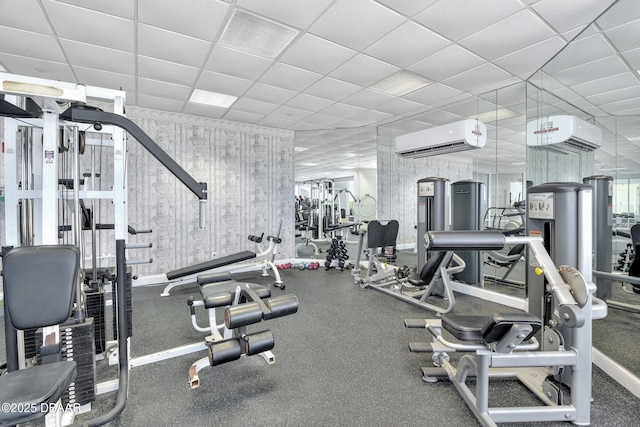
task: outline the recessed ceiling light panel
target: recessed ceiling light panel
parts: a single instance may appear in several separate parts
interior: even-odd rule
[[[278,23],[243,11],[238,9],[235,9],[224,31],[219,40],[220,44],[234,49],[272,59],[277,57],[284,49],[298,35],[298,31]]]
[[[225,108],[229,108],[237,99],[237,97],[225,94],[197,89],[195,89],[189,101],[189,102],[207,105],[216,107]]]
[[[390,76],[371,86],[372,89],[397,96],[402,96],[429,85],[431,81],[415,73],[406,70],[402,70]]]

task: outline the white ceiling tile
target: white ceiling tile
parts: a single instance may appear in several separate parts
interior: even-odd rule
[[[378,91],[368,89],[364,89],[342,100],[342,102],[364,108],[369,109],[375,108],[376,106],[387,102],[395,98],[396,97],[382,93]]]
[[[73,69],[78,78],[78,82],[87,85],[119,90],[133,91],[135,88],[135,78],[131,75],[115,73],[94,69],[76,66]]]
[[[522,81],[519,77],[510,76],[502,80],[497,79],[486,84],[487,85],[477,87],[476,89],[470,90],[470,93],[474,95],[479,95],[490,91],[494,91],[518,83]]]
[[[297,109],[284,106],[280,106],[269,113],[269,117],[277,118],[281,119],[288,120],[295,122],[302,120],[311,115],[312,113],[308,111]]]
[[[640,84],[635,86],[629,86],[619,90],[606,92],[586,97],[587,100],[593,104],[598,105],[606,105],[614,102],[621,101],[626,101],[630,99],[636,99],[640,98]]]
[[[527,10],[523,10],[473,34],[466,38],[460,41],[460,44],[482,57],[489,60],[504,56],[510,53],[524,48],[555,36],[555,33],[536,16]]]
[[[300,109],[308,111],[319,111],[325,108],[334,103],[334,101],[329,100],[313,96],[306,94],[299,94],[287,102],[285,105],[292,108]]]
[[[389,9],[369,0],[337,0],[310,28],[310,32],[350,48],[361,51],[391,30],[402,23],[404,18]]]
[[[378,82],[400,70],[400,68],[391,65],[387,63],[363,54],[358,54],[330,74],[330,76],[347,82],[366,87]]]
[[[631,73],[620,74],[611,76],[596,80],[591,80],[575,85],[571,86],[571,89],[578,94],[584,97],[594,96],[595,95],[606,92],[614,91],[628,87],[632,87],[638,84],[638,79],[634,77]]]
[[[224,108],[214,107],[202,104],[192,103],[187,102],[182,112],[186,114],[189,114],[217,119],[222,118],[228,110]]]
[[[415,16],[416,20],[436,32],[454,41],[464,38],[523,9],[523,5],[516,0],[481,0],[449,2],[441,0]]]
[[[447,79],[443,80],[444,84],[454,87],[462,91],[470,91],[480,89],[492,84],[512,77],[510,74],[489,63],[485,63],[485,64]]]
[[[2,0],[2,12],[0,15],[0,26],[5,26],[43,34],[52,34],[50,27],[39,5],[36,0]]]
[[[296,92],[261,83],[255,83],[250,89],[245,92],[243,96],[247,98],[267,102],[283,104],[295,96]]]
[[[211,43],[191,37],[142,24],[138,24],[138,52],[139,54],[185,65],[196,67],[200,67],[204,64],[210,49]]]
[[[163,97],[184,102],[188,100],[191,94],[191,87],[173,84],[150,79],[138,78],[138,92],[142,94],[158,97]]]
[[[49,19],[54,27],[58,37],[129,52],[134,52],[134,25],[132,20],[69,5],[63,3],[45,0],[43,3]]]
[[[355,121],[367,124],[373,124],[380,121],[394,117],[392,116],[394,115],[374,110],[367,110],[367,111],[351,117],[348,119]]]
[[[113,0],[96,2],[95,0],[55,0],[55,1],[68,4],[117,16],[130,19],[134,19],[134,9],[135,3],[130,0]],[[42,0],[43,3],[48,3],[53,0]]]
[[[628,62],[631,67],[636,70],[640,69],[640,48],[638,48],[623,53],[623,55],[624,59]]]
[[[327,74],[345,62],[357,53],[353,50],[308,33],[306,33],[292,44],[284,53],[280,59],[282,62],[321,74]]]
[[[60,42],[69,61],[73,64],[89,68],[92,68],[124,74],[134,74],[135,69],[134,60],[134,55],[131,53],[73,41],[61,39]]]
[[[137,105],[141,107],[167,111],[177,112],[181,112],[185,102],[166,98],[146,95],[139,93],[137,97]]]
[[[559,37],[553,37],[544,41],[527,47],[504,56],[493,61],[493,63],[518,76],[526,75],[527,77],[537,70],[557,53],[565,47],[565,42]]]
[[[619,26],[606,31],[605,33],[607,37],[616,47],[620,52],[624,52],[630,50],[638,48],[638,40],[640,40],[640,19]]]
[[[255,100],[251,100],[243,98],[241,98],[232,105],[230,110],[236,110],[256,114],[267,115],[274,111],[278,106],[278,105]]]
[[[327,7],[333,0],[317,0],[311,1],[289,0],[279,0],[276,2],[266,2],[263,0],[236,0],[236,6],[247,9],[280,22],[302,29],[307,28]]]
[[[434,83],[422,89],[407,94],[404,98],[410,100],[426,105],[430,105],[436,102],[448,99],[461,94],[461,91],[440,83]]]
[[[340,120],[339,122],[332,123],[334,124],[330,125],[336,128],[355,128],[370,125],[372,124],[372,122],[366,119],[361,121],[359,120],[353,120],[353,118],[349,119]]]
[[[0,53],[0,61],[4,66],[7,72],[16,74],[71,82],[75,82],[75,78],[69,65],[64,63],[53,62],[14,55]]]
[[[275,117],[267,116],[269,117],[265,117],[258,122],[257,123],[258,125],[265,126],[282,129],[286,129],[290,126],[297,122],[293,121]]]
[[[592,22],[608,7],[615,1],[613,0],[564,0],[561,2],[550,0],[544,0],[531,7],[544,19],[559,32],[562,33],[578,27],[585,26]]]
[[[49,61],[60,62],[65,62],[65,59],[57,43],[53,36],[47,35],[6,27],[0,27],[0,39],[2,42],[0,45],[0,52],[27,57],[42,59]]]
[[[457,45],[451,45],[408,67],[408,69],[421,75],[433,81],[438,81],[471,69],[485,62],[480,58],[462,47]]]
[[[613,55],[614,53],[609,44],[601,35],[596,33],[590,36],[581,36],[567,45],[557,57],[544,67],[545,72],[551,74],[606,57]]]
[[[138,16],[138,22],[209,41],[214,41],[218,35],[229,9],[229,4],[214,0],[181,0],[178,8],[174,0],[138,0],[137,4]]]
[[[640,114],[640,98],[631,99],[602,105],[599,105],[601,109],[609,114],[614,115],[636,115]]]
[[[305,93],[327,99],[338,101],[343,99],[356,92],[360,89],[358,86],[345,82],[329,77],[324,77],[305,91]]]
[[[298,122],[294,124],[287,128],[295,131],[305,131],[317,129],[317,126],[312,124],[302,122]],[[300,170],[300,168],[299,164],[296,164],[296,170]],[[296,158],[298,158],[298,156],[296,153]]]
[[[249,113],[236,110],[230,110],[225,113],[222,118],[227,120],[244,123],[256,123],[264,117],[264,115],[260,114]]]
[[[320,111],[321,114],[337,117],[341,119],[345,119],[366,111],[364,108],[357,107],[352,105],[341,103],[336,103]]]
[[[377,106],[375,110],[395,115],[405,115],[426,107],[422,104],[414,102],[404,99],[396,99],[387,103]]]
[[[568,86],[572,86],[586,81],[599,79],[629,71],[617,56],[610,56],[605,58],[559,72],[554,74],[554,78],[563,84]]]
[[[205,69],[216,72],[251,80],[257,80],[267,69],[274,61],[239,51],[220,45],[215,45],[205,65]]]
[[[626,23],[635,20],[640,19],[640,9],[637,2],[633,0],[617,1],[612,7],[607,10],[607,12],[597,19],[597,24],[601,29],[606,30]]]
[[[266,71],[259,81],[267,84],[292,90],[301,91],[307,88],[320,79],[322,75],[305,70],[292,66],[278,62],[276,63]]]
[[[241,79],[223,74],[207,71],[203,71],[200,76],[196,84],[197,88],[229,95],[240,96],[254,83],[249,80]]]
[[[302,120],[305,123],[316,125],[317,127],[321,128],[330,126],[337,122],[341,120],[340,118],[333,116],[317,113],[316,114],[310,115]]]
[[[175,63],[147,57],[140,55],[138,57],[138,76],[140,77],[163,81],[176,84],[188,86],[192,86],[198,76],[199,69]]]
[[[403,14],[408,16],[412,16],[439,0],[375,0]]]
[[[405,67],[427,56],[432,54],[450,44],[450,42],[438,35],[411,21],[403,24],[375,43],[365,50],[365,53],[401,67]]]

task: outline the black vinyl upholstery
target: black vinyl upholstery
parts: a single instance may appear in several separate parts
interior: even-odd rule
[[[231,305],[234,301],[236,289],[239,286],[245,286],[246,284],[233,280],[226,282],[217,282],[201,286],[201,292],[205,308],[207,309]],[[269,288],[265,286],[251,283],[249,287],[262,299],[271,297],[271,292]]]
[[[399,228],[399,224],[397,220],[390,220],[384,225],[378,221],[372,221],[368,224],[367,235],[367,248],[376,248],[396,245],[396,241]]]
[[[444,259],[448,252],[444,251],[439,252],[433,252],[421,270],[419,275],[421,280],[424,282],[429,283],[431,279],[438,271],[442,264]]]
[[[3,260],[4,293],[12,324],[18,329],[25,329],[60,324],[68,319],[73,301],[75,287],[78,279],[79,251],[75,246],[63,245],[59,246],[42,246],[18,247],[9,251]]]
[[[256,253],[249,251],[244,251],[238,253],[218,258],[179,269],[171,271],[166,274],[167,279],[171,280],[213,269],[243,261],[257,257]]]
[[[67,321],[70,316],[79,272],[79,250],[73,246],[62,245],[58,246],[38,246],[14,248],[7,252],[3,259],[3,283],[6,305],[12,325],[17,329],[36,328],[56,325]],[[10,372],[0,377],[0,402],[9,404],[14,403],[16,411],[0,411],[0,426],[6,426],[28,422],[44,416],[49,404],[57,402],[76,376],[76,361],[59,361]]]
[[[512,325],[520,323],[531,324],[532,330],[524,340],[528,340],[541,329],[542,323],[538,317],[532,314],[523,312],[515,312],[513,313],[498,313],[487,316],[465,315],[442,315],[442,327],[459,340],[489,343],[498,341],[503,337],[506,332],[510,330]]]

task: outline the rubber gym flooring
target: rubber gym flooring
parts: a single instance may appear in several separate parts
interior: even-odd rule
[[[200,388],[189,390],[188,371],[191,364],[206,355],[204,351],[131,369],[129,398],[124,412],[110,426],[245,426],[258,424],[284,426],[475,426],[479,424],[449,381],[430,384],[422,381],[420,367],[430,365],[428,355],[409,353],[408,342],[428,339],[425,331],[404,328],[404,318],[434,317],[431,313],[378,292],[355,285],[349,270],[316,270],[281,270],[286,290],[273,289],[272,294],[293,293],[299,298],[300,306],[297,314],[249,326],[251,332],[271,328],[275,337],[275,364],[268,366],[260,356],[243,357],[239,360],[215,367],[207,367],[200,372]],[[191,327],[187,298],[198,293],[195,284],[174,288],[170,297],[161,297],[162,286],[133,288],[133,320],[132,356],[135,357],[203,340],[205,334],[197,332]],[[592,426],[636,426],[640,401],[594,366],[593,381]],[[535,404],[536,400],[522,387],[510,381],[496,381],[491,392],[491,405]],[[495,304],[458,294],[455,313],[486,314],[505,309]],[[115,392],[97,397],[92,414],[78,416],[78,421],[109,411],[115,401]],[[267,284],[272,279],[262,278],[257,272],[237,275],[236,279]],[[101,367],[98,371],[98,381],[114,378],[115,369]],[[567,423],[521,423],[513,425],[567,426]],[[201,325],[205,323],[205,316],[199,316]]]

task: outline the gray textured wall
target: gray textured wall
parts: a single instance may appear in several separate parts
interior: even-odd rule
[[[198,228],[198,199],[131,137],[128,141],[128,156],[127,163],[129,224],[138,229],[152,229],[154,233],[129,236],[129,243],[153,243],[153,249],[131,251],[129,258],[154,258],[153,264],[134,266],[134,273],[140,276],[168,271],[210,259],[213,252],[219,257],[243,250],[255,250],[255,244],[247,240],[248,234],[275,234],[282,219],[281,236],[283,240],[277,259],[294,257],[294,133],[290,131],[127,106],[127,116],[140,127],[174,159],[197,180],[207,182],[210,188],[205,231]],[[101,174],[101,190],[109,189],[113,180],[113,157],[111,148],[95,149],[95,162]],[[113,230],[100,231],[99,254],[115,254]],[[105,201],[96,206],[96,215],[101,223],[113,223],[113,208],[110,202]],[[90,171],[91,150],[89,146],[82,158],[82,173]],[[90,232],[85,231],[85,248],[88,257]],[[0,227],[4,235],[4,211]],[[70,223],[70,218],[61,217],[61,222]]]

